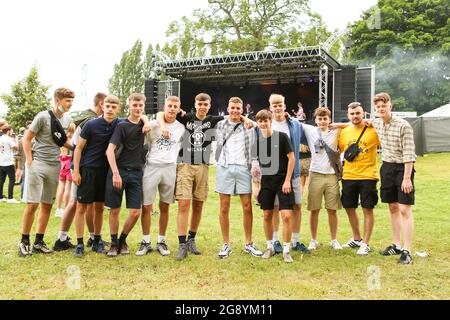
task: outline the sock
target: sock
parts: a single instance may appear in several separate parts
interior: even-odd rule
[[[189,233],[188,240],[193,239],[195,239],[196,233],[197,232],[189,231]]]
[[[127,236],[127,235],[122,232],[119,239],[119,244],[121,244],[125,243]]]
[[[151,243],[150,242],[150,235],[144,235],[143,237],[143,241],[147,244]]]
[[[28,244],[30,243],[30,236],[28,235],[22,234],[22,237],[21,242]]]
[[[84,245],[83,237],[79,238],[77,238],[77,244],[80,245]]]
[[[67,240],[68,236],[68,232],[66,231],[60,231],[59,238],[60,242],[61,240],[62,242]]]
[[[97,246],[101,240],[101,235],[95,235],[94,238],[93,245],[96,245]]]
[[[274,249],[273,240],[269,240],[265,241],[267,242],[267,249],[275,250]]]
[[[178,236],[179,241],[179,245],[180,244],[186,243],[186,235],[181,235],[183,236]]]
[[[396,249],[399,250],[403,250],[401,246],[397,246],[396,244],[393,244]]]
[[[158,243],[165,243],[166,237],[162,235],[158,235]]]
[[[118,235],[116,234],[112,235],[111,236],[111,240],[112,244],[116,244],[117,246],[118,242]]]
[[[283,253],[289,253],[290,251],[290,242],[286,242],[288,243],[284,243],[283,249]]]
[[[44,234],[36,234],[35,240],[35,244],[39,242],[43,242]]]
[[[299,233],[292,233],[292,242],[293,246],[296,246],[297,243],[299,243],[300,235]]]
[[[279,241],[278,232],[273,232],[273,241]]]
[[[91,240],[94,240],[95,236],[95,234],[93,233],[89,233],[90,235]]]

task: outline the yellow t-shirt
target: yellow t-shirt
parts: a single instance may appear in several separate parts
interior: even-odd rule
[[[377,147],[380,143],[378,136],[374,128],[367,128],[359,143],[360,147],[363,151],[355,158],[353,162],[349,162],[345,160],[343,175],[343,180],[378,180],[379,178],[377,167]],[[344,152],[351,144],[356,142],[363,130],[363,128],[354,128],[353,126],[349,126],[341,131],[341,133],[339,137],[338,146],[341,152]]]

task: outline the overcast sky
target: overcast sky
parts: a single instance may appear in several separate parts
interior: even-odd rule
[[[78,94],[75,100],[73,110],[81,109],[83,105],[80,92],[83,75],[82,68],[87,65],[86,93],[90,103],[96,92],[101,91],[107,92],[107,83],[112,73],[114,64],[119,61],[123,52],[131,47],[137,39],[141,39],[146,49],[149,43],[164,43],[166,30],[169,22],[190,14],[194,8],[206,8],[208,0],[169,0],[159,1],[137,0],[8,0],[0,2],[0,93],[9,93],[12,84],[26,76],[34,63],[39,67],[40,79],[44,84],[51,85],[50,92],[58,87],[65,86],[71,88]],[[311,0],[312,9],[321,14],[330,29],[345,28],[348,22],[358,20],[363,11],[376,4],[377,0]],[[0,101],[0,114],[6,113],[6,107]]]

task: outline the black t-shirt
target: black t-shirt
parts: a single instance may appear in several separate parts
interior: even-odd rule
[[[177,116],[177,120],[184,125],[185,125],[186,129],[183,139],[181,150],[180,150],[178,162],[182,162],[192,164],[209,164],[209,162],[211,151],[211,143],[215,135],[215,128],[216,124],[225,118],[222,116],[216,116],[208,115],[203,121],[197,118],[195,114],[190,113],[183,116],[185,117]]]
[[[141,170],[143,164],[144,136],[142,131],[144,123],[141,120],[138,124],[134,124],[127,119],[117,125],[111,138],[110,142],[118,147],[124,146],[119,156],[116,160],[118,168],[127,169],[136,169]]]
[[[253,154],[258,157],[260,163],[262,176],[286,176],[288,165],[288,159],[287,155],[294,150],[291,142],[288,136],[284,133],[276,131],[273,131],[273,135],[265,139],[259,131],[257,140],[253,147]]]

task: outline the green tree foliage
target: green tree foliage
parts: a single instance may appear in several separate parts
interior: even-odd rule
[[[33,119],[37,113],[49,109],[51,105],[51,101],[48,95],[49,86],[45,86],[40,82],[38,68],[33,65],[28,75],[23,79],[12,85],[10,94],[3,94],[1,97],[2,101],[8,106],[8,110],[6,118],[9,124],[17,130],[21,127],[25,126],[26,121]]]
[[[364,13],[361,19],[352,26],[352,36],[353,46],[349,54],[353,63],[364,64],[374,64],[376,68],[376,91],[388,91],[393,97],[395,110],[402,111],[417,111],[421,114],[440,106],[450,101],[450,10],[448,0],[379,0],[376,7]]]
[[[175,21],[170,24],[166,34],[170,40],[164,47],[164,52],[173,57],[183,58],[203,56],[207,53],[216,54],[226,54],[269,49],[315,45],[326,40],[330,33],[326,28],[320,16],[310,11],[309,0],[209,0],[209,7],[205,10],[195,10],[190,18],[184,17],[179,21]]]

